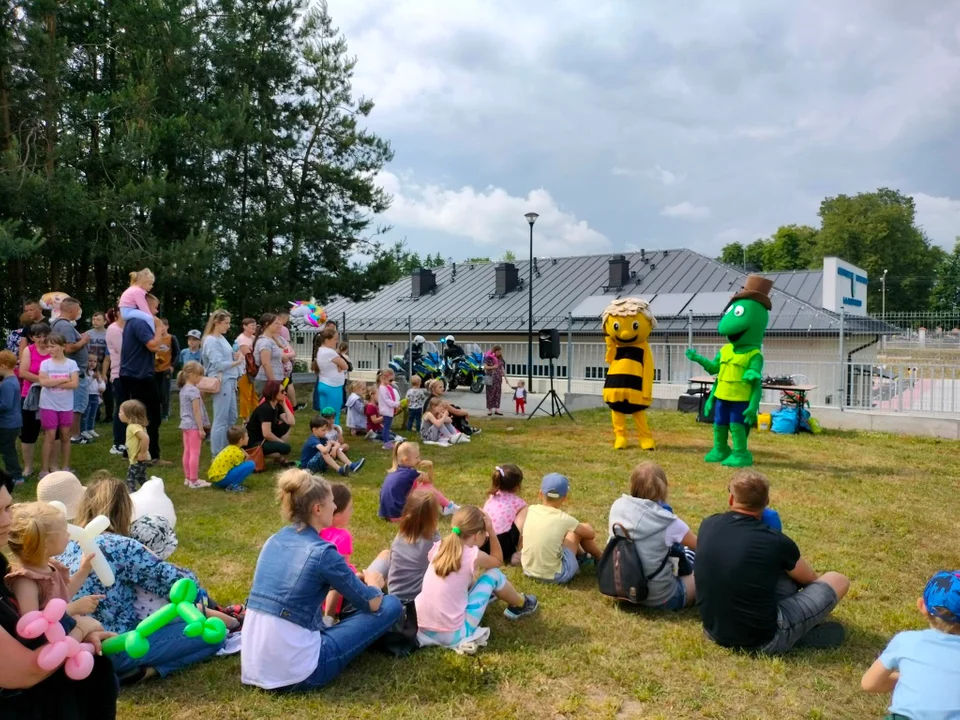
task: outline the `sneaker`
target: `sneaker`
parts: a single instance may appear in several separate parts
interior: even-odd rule
[[[595,560],[591,554],[587,553],[582,553],[577,556],[577,560],[580,567],[589,567],[595,564]]]
[[[241,493],[249,491],[244,485],[240,484],[241,485],[231,485],[223,489],[228,492]]]
[[[198,489],[210,487],[211,483],[200,479],[196,479],[198,480],[185,481],[186,486],[192,489]]]
[[[92,429],[88,431],[88,433],[91,437],[95,439],[100,437],[98,433],[97,433],[95,429]]]
[[[14,482],[13,480],[15,486],[20,486],[24,484],[25,482],[25,478],[21,476],[21,477],[14,478]]]
[[[376,432],[372,430],[371,430],[366,433],[365,438],[367,440],[372,440],[376,439]]]
[[[471,426],[471,431],[470,435],[477,435],[481,434],[482,430],[481,428]]]
[[[451,501],[447,506],[443,508],[442,513],[443,516],[449,516],[453,515],[456,511],[460,509],[460,506],[455,503]]]
[[[505,609],[504,614],[508,620],[517,620],[525,616],[532,615],[538,608],[538,601],[536,596],[531,594],[524,594],[524,605],[517,607],[509,607]]]
[[[72,437],[70,443],[77,445],[84,445],[92,443],[92,440],[85,437],[81,436]]]
[[[383,444],[382,449],[386,450],[391,451],[393,450],[395,446],[393,442],[390,442]]]
[[[294,412],[299,412],[307,407],[306,403],[298,403],[294,408]]]
[[[81,431],[80,436],[82,438],[93,441],[93,436],[91,432],[89,431]]]
[[[350,464],[350,473],[356,473],[361,469],[365,463],[365,458],[362,458]]]
[[[125,446],[121,445],[112,445],[109,451],[110,454],[122,456],[126,450]]]
[[[347,476],[350,471],[350,466],[345,464],[339,467],[337,471],[337,474],[343,477]]]

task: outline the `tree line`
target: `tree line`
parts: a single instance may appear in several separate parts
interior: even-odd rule
[[[823,257],[836,256],[862,268],[868,272],[868,307],[878,313],[882,307],[883,275],[886,269],[886,311],[919,312],[960,312],[960,236],[951,254],[931,242],[917,223],[914,199],[894,190],[882,188],[876,191],[853,196],[841,195],[824,199],[819,210],[820,228],[803,225],[782,225],[770,238],[760,238],[749,244],[732,243],[723,247],[719,261],[760,273],[822,268]]]
[[[58,289],[76,296],[90,309],[109,307],[127,284],[127,272],[146,266],[155,270],[162,311],[177,327],[196,326],[211,309],[221,305],[240,315],[255,314],[303,297],[360,296],[398,277],[404,249],[380,244],[386,228],[373,222],[392,200],[373,179],[393,155],[389,142],[363,127],[375,104],[367,98],[353,96],[351,84],[355,62],[324,4],[301,0],[166,0],[158,4],[129,0],[11,0],[0,13],[0,261],[6,265],[8,281],[0,287],[0,320],[9,327],[16,323],[20,299]]]

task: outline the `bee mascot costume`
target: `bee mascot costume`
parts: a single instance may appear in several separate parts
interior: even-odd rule
[[[704,458],[706,462],[719,462],[728,467],[746,467],[753,464],[753,458],[748,449],[748,431],[756,422],[762,391],[763,357],[761,347],[772,307],[769,294],[774,282],[759,275],[748,275],[742,290],[732,297],[719,323],[718,332],[729,340],[712,360],[701,356],[691,347],[686,352],[687,358],[697,363],[716,378],[704,407],[705,417],[713,417],[714,433],[714,446]],[[732,451],[728,444],[728,437],[732,437]]]
[[[646,301],[634,298],[615,299],[602,313],[602,323],[606,346],[605,361],[609,365],[602,396],[604,401],[612,410],[612,423],[615,437],[614,449],[622,449],[628,446],[626,416],[631,415],[637,428],[641,450],[655,450],[655,443],[649,428],[645,411],[652,403],[652,389],[654,377],[654,359],[647,340],[657,323]]]

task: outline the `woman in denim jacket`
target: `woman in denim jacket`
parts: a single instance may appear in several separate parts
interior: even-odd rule
[[[242,638],[242,682],[266,689],[307,689],[321,687],[333,680],[355,657],[389,630],[401,617],[404,608],[398,598],[382,593],[385,578],[379,573],[368,569],[357,577],[334,545],[320,538],[319,531],[331,526],[335,507],[330,485],[322,478],[300,469],[289,469],[279,476],[277,493],[284,519],[290,523],[267,540],[260,553],[248,602]],[[323,625],[323,603],[331,586],[358,611],[331,627]]]

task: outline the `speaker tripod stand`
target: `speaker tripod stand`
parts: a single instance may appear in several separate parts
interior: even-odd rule
[[[552,417],[561,416],[565,413],[572,422],[574,419],[554,388],[554,360],[550,357],[549,362],[550,374],[549,372],[550,387],[549,391],[527,418],[529,421],[539,411],[547,400],[550,400],[549,410],[543,407],[543,412]]]

